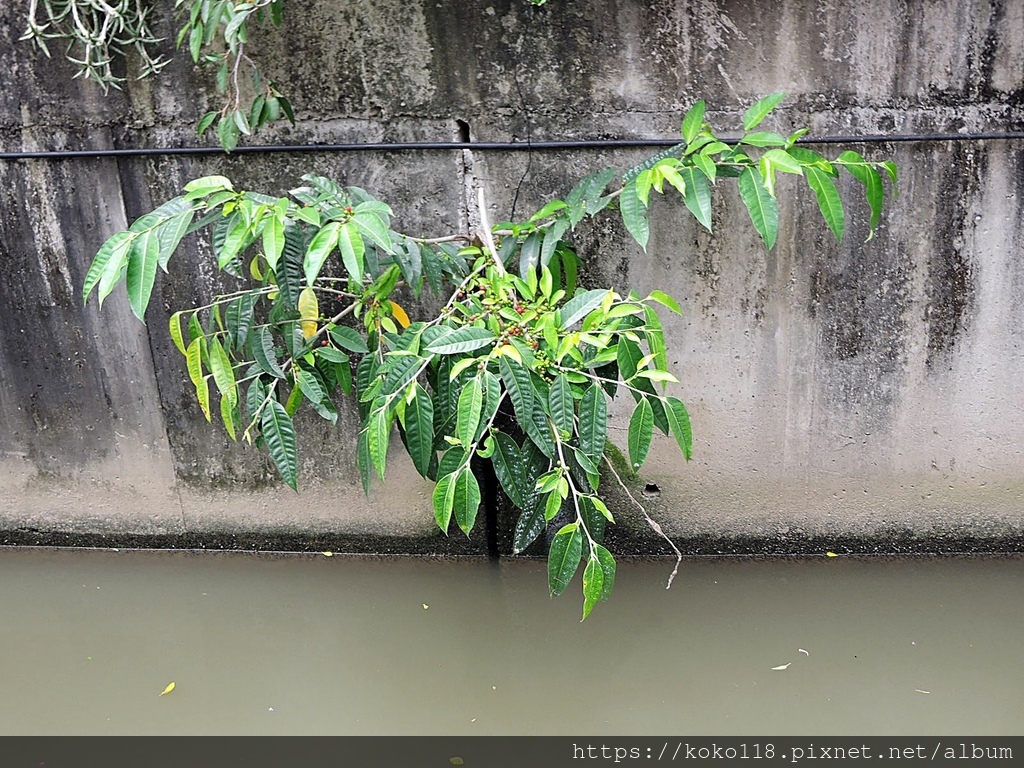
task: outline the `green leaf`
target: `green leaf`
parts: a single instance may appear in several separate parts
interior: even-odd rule
[[[771,132],[756,132],[744,135],[740,140],[741,143],[751,146],[764,147],[770,146],[777,147],[782,147],[787,146],[789,140],[777,133]]]
[[[574,417],[574,404],[570,385],[566,373],[560,373],[552,383],[549,389],[549,410],[552,421],[558,430],[571,436],[574,431],[575,422]]]
[[[453,509],[458,526],[468,536],[474,525],[481,499],[481,494],[478,482],[468,464],[455,476],[453,500]]]
[[[844,233],[845,219],[842,203],[834,184],[829,176],[823,171],[814,167],[806,167],[806,178],[809,186],[815,193],[820,211],[826,222],[835,235],[837,242],[841,242]]]
[[[353,329],[346,326],[338,325],[333,325],[329,327],[328,332],[334,342],[345,349],[358,354],[367,354],[369,350],[364,339]]]
[[[424,477],[428,477],[431,461],[435,455],[433,448],[433,403],[427,391],[418,384],[413,384],[414,394],[412,401],[407,403],[405,410],[405,432],[407,449],[417,471]]]
[[[357,227],[350,221],[340,228],[337,242],[346,270],[352,279],[358,283],[363,282],[364,267],[365,243]]]
[[[313,403],[320,403],[327,397],[314,375],[310,372],[301,368],[295,367],[295,381],[307,399]]]
[[[144,321],[145,310],[148,305],[154,284],[157,265],[160,256],[159,239],[152,229],[138,236],[132,243],[128,257],[126,284],[130,304],[135,316]]]
[[[473,442],[478,429],[483,401],[483,391],[480,376],[471,379],[468,386],[463,389],[459,397],[457,409],[457,417],[456,436],[467,449]]]
[[[630,421],[628,431],[628,447],[631,467],[635,472],[642,466],[647,456],[650,447],[653,434],[653,409],[645,396],[637,403]]]
[[[569,222],[567,218],[563,217],[559,217],[544,233],[543,242],[540,254],[540,263],[543,267],[549,265],[559,243],[561,238],[569,228]]]
[[[588,561],[583,576],[583,592],[584,596],[583,621],[587,618],[603,593],[604,572],[600,562],[596,555],[592,555]]]
[[[452,329],[438,337],[427,347],[426,351],[433,354],[446,355],[459,354],[481,348],[492,344],[497,337],[488,330],[471,326],[464,326],[459,328]]]
[[[200,197],[205,197],[215,192],[224,190],[233,191],[234,189],[230,180],[222,175],[212,175],[199,178],[191,181],[185,185],[184,190],[188,193],[185,198],[190,200]]]
[[[233,118],[226,115],[219,120],[217,131],[219,142],[224,150],[228,153],[232,152],[236,147],[239,139],[240,131]]]
[[[222,420],[226,431],[232,440],[236,441],[235,421],[236,403],[227,397],[221,397],[220,402],[220,411]]]
[[[278,262],[284,247],[284,221],[276,216],[272,216],[267,220],[262,233],[262,241],[265,259],[270,268],[276,272]]]
[[[607,403],[604,391],[595,383],[586,389],[580,404],[579,421],[579,431],[580,449],[588,456],[595,461],[599,461],[603,454],[607,433]]]
[[[155,229],[159,244],[160,253],[158,261],[159,267],[166,272],[170,257],[177,248],[192,222],[194,217],[194,210],[189,206],[166,221]],[[183,197],[175,199],[183,202]]]
[[[600,600],[607,600],[612,590],[614,584],[616,572],[616,562],[610,552],[599,544],[594,547],[594,551],[597,556],[602,568],[603,574],[603,585]]]
[[[786,93],[780,92],[769,95],[759,100],[748,109],[744,115],[743,122],[744,131],[750,131],[762,122],[765,117],[785,98]]]
[[[323,264],[333,250],[338,245],[339,237],[339,231],[342,225],[338,222],[330,222],[317,232],[310,242],[306,250],[304,261],[304,272],[307,286],[312,286],[318,276]]]
[[[500,431],[496,431],[491,434],[494,439],[494,450],[491,459],[497,478],[502,488],[509,499],[516,508],[525,509],[526,505],[527,490],[524,486],[524,460],[518,445],[512,437]]]
[[[540,221],[553,215],[559,211],[568,208],[567,203],[561,200],[551,200],[527,220],[531,223]]]
[[[646,207],[641,201],[635,178],[624,187],[619,199],[620,211],[626,229],[641,246],[645,251],[649,236],[649,225]]]
[[[184,356],[187,353],[183,338],[180,321],[182,311],[177,311],[170,317],[169,326],[170,335],[175,346]]]
[[[763,179],[758,169],[749,166],[741,174],[738,181],[740,195],[748,211],[755,228],[761,236],[766,246],[770,250],[775,244],[778,231],[778,214],[776,201],[765,188]]]
[[[646,329],[645,333],[650,351],[654,356],[654,362],[658,369],[663,371],[667,370],[667,355],[663,332],[659,318],[655,310],[650,305],[644,305]]]
[[[432,500],[436,522],[441,531],[447,534],[455,501],[455,484],[456,474],[447,474],[439,478],[432,495]]]
[[[84,281],[82,295],[85,304],[93,289],[109,271],[117,278],[121,273],[122,267],[127,261],[128,253],[135,235],[131,232],[123,231],[115,234],[105,241],[95,256]],[[116,280],[108,279],[109,285],[106,292],[100,291],[100,304],[116,283]]]
[[[519,266],[522,279],[527,279],[530,274],[536,274],[536,270],[539,264],[542,244],[542,233],[538,231],[530,234],[523,243],[520,249],[520,261]]]
[[[368,435],[368,445],[370,458],[380,478],[384,479],[388,446],[391,429],[391,420],[388,408],[383,404],[374,406],[369,415],[365,429]]]
[[[698,221],[702,225],[710,232],[712,228],[711,194],[708,180],[705,174],[692,166],[683,166],[677,170],[685,184],[685,193],[683,197],[686,206]]]
[[[367,237],[383,251],[390,255],[395,255],[388,230],[388,224],[378,208],[363,208],[370,203],[362,203],[357,206],[350,223],[356,227],[363,236]]]
[[[261,430],[270,454],[282,478],[293,490],[297,490],[297,450],[294,426],[291,418],[283,406],[275,399],[271,399],[264,408],[261,417]]]
[[[717,179],[717,167],[711,158],[703,154],[695,154],[692,159],[693,162],[712,183]]]
[[[582,554],[582,534],[577,523],[571,523],[562,527],[556,534],[550,546],[548,560],[548,582],[551,595],[556,596],[562,594],[573,577],[579,565]]]
[[[518,554],[527,548],[544,530],[547,526],[547,521],[545,517],[545,505],[540,503],[534,496],[531,505],[525,508],[520,507],[522,511],[516,523],[513,533],[513,554]]]
[[[217,118],[219,116],[219,112],[215,111],[205,113],[197,125],[197,135],[201,137],[209,128]]]
[[[885,161],[879,164],[884,168],[890,179],[893,186],[893,196],[896,197],[897,195],[898,173],[896,164],[891,161]]]
[[[250,345],[255,360],[260,369],[266,373],[281,379],[285,378],[284,372],[278,364],[274,350],[273,339],[269,329],[265,327],[256,327]]]
[[[680,305],[669,295],[662,291],[655,289],[649,294],[648,298],[657,302],[677,314],[681,315],[682,313]]]
[[[686,461],[691,461],[693,445],[692,430],[689,415],[684,405],[677,397],[667,397],[665,411],[673,435]]]
[[[872,237],[879,221],[884,201],[884,191],[881,177],[877,170],[864,162],[863,158],[859,153],[848,151],[841,154],[837,160],[847,163],[843,167],[863,185],[871,213],[869,233],[868,240]]]
[[[559,313],[560,322],[558,327],[562,330],[566,330],[583,318],[593,310],[600,305],[609,292],[607,289],[596,289],[578,293],[561,307]]]
[[[499,372],[512,402],[517,419],[524,427],[532,418],[534,410],[534,391],[529,371],[517,363],[511,362],[507,356],[502,356],[499,360]]]
[[[706,106],[704,100],[699,100],[692,106],[683,119],[681,129],[681,133],[684,140],[687,144],[691,144],[696,138],[704,123],[704,119]]]
[[[208,341],[209,357],[209,366],[218,390],[222,397],[229,399],[233,404],[237,403],[237,393],[235,387],[235,380],[230,359],[216,336],[210,336]]]
[[[602,194],[615,175],[615,170],[611,168],[606,168],[600,171],[589,174],[567,195],[566,202],[569,207],[568,215],[571,227],[575,227],[580,220],[587,214],[592,215],[603,207],[608,198]]]
[[[368,496],[372,484],[373,470],[373,465],[370,457],[368,435],[367,431],[363,430],[359,433],[357,443],[357,465],[359,469],[364,493]]]

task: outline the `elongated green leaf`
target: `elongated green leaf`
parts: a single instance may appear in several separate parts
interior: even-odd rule
[[[235,387],[235,380],[230,359],[216,336],[210,336],[208,341],[209,359],[209,366],[218,390],[222,397],[229,399],[233,406],[237,401],[237,393]]]
[[[251,241],[252,235],[248,224],[244,218],[236,213],[221,220],[215,230],[213,241],[214,252],[216,253],[219,268],[223,269],[230,264]]]
[[[569,207],[569,218],[570,224],[573,228],[587,214],[592,215],[605,206],[600,203],[608,198],[602,194],[615,175],[615,170],[611,168],[607,168],[590,174],[583,179],[579,183],[566,198],[566,202]]]
[[[169,324],[170,335],[175,346],[183,355],[187,353],[183,338],[180,321],[182,311],[178,311],[171,316]]]
[[[365,257],[365,243],[358,229],[351,221],[340,228],[337,243],[347,272],[355,282],[362,283],[364,273]]]
[[[284,407],[275,399],[271,399],[264,408],[261,417],[261,430],[271,457],[282,478],[293,490],[297,490],[297,447],[294,426],[291,418]]]
[[[771,132],[757,132],[744,135],[739,141],[743,144],[760,147],[783,147],[788,144],[788,140],[784,137],[777,133]]]
[[[188,207],[165,222],[156,229],[160,250],[158,261],[160,268],[166,272],[170,257],[177,248],[192,222],[194,217],[194,209]]]
[[[221,397],[220,402],[220,411],[222,420],[226,431],[232,440],[236,440],[235,420],[236,407],[237,403],[233,403],[232,400],[226,397]]]
[[[468,447],[473,443],[478,428],[483,401],[483,388],[479,377],[474,377],[462,391],[459,397],[457,409],[457,418],[456,435],[464,447]]]
[[[624,187],[619,199],[620,211],[626,229],[641,246],[645,251],[649,236],[649,225],[646,206],[641,202],[635,178]]]
[[[702,226],[711,232],[712,226],[711,194],[708,180],[705,174],[693,166],[683,166],[677,170],[685,184],[684,202],[686,206]]]
[[[597,556],[602,568],[603,574],[603,582],[600,600],[607,600],[612,590],[614,584],[616,572],[616,562],[610,552],[603,546],[599,544],[594,547],[594,551]]]
[[[645,319],[646,328],[645,333],[650,351],[654,356],[654,362],[658,370],[666,371],[668,366],[667,361],[667,354],[662,327],[656,311],[650,305],[644,305]]]
[[[845,227],[845,215],[840,197],[831,178],[823,171],[814,167],[806,167],[806,177],[808,184],[815,193],[820,211],[826,222],[835,235],[837,242],[841,242]]]
[[[320,403],[327,397],[316,378],[310,371],[297,367],[295,369],[295,382],[309,401],[315,404]]]
[[[126,231],[122,231],[115,234],[105,241],[94,258],[87,273],[83,286],[82,296],[83,303],[87,302],[90,293],[108,272],[108,267],[114,278],[118,277],[121,273],[123,265],[127,262],[128,252],[135,235]],[[100,304],[116,283],[114,279],[108,279],[109,285],[106,292],[100,291]]]
[[[455,501],[456,482],[456,473],[440,476],[432,494],[432,500],[436,522],[441,531],[447,534]]]
[[[382,403],[374,406],[369,415],[365,428],[368,434],[368,445],[370,458],[381,480],[384,478],[389,440],[391,429],[391,418],[387,407]]]
[[[359,434],[357,442],[357,464],[360,474],[364,494],[368,496],[372,484],[373,472],[373,464],[370,457],[368,435],[367,430],[362,430]]]
[[[540,255],[540,263],[543,267],[549,265],[561,238],[569,228],[569,220],[563,216],[558,218],[551,227],[544,232],[543,242]]]
[[[278,364],[274,350],[273,339],[269,329],[265,327],[259,327],[254,330],[251,347],[255,361],[264,372],[281,379],[285,378],[284,372]]]
[[[411,402],[406,405],[405,414],[405,431],[407,448],[416,470],[424,477],[428,477],[431,461],[435,455],[433,448],[433,403],[428,393],[418,383],[413,385],[415,393]]]
[[[600,305],[609,292],[606,288],[579,292],[559,309],[559,329],[566,330],[577,322],[581,320],[594,309]]]
[[[534,393],[529,371],[517,363],[511,362],[507,356],[502,356],[499,360],[499,371],[514,408],[516,416],[519,422],[524,425],[531,420],[534,409]]]
[[[433,354],[449,355],[459,354],[481,348],[492,344],[497,337],[488,330],[471,326],[457,327],[440,336],[428,346],[426,351]]]
[[[361,203],[357,208],[356,212],[349,222],[358,228],[360,234],[370,239],[376,246],[389,255],[394,255],[394,251],[388,231],[388,225],[384,218],[375,210],[358,210],[368,203]]]
[[[346,326],[337,325],[329,327],[329,334],[334,342],[345,349],[358,354],[367,354],[369,350],[364,339],[353,329]]]
[[[665,410],[671,431],[686,461],[691,460],[693,445],[692,430],[689,415],[684,405],[677,397],[667,397]]]
[[[225,314],[226,327],[228,332],[227,343],[234,350],[242,350],[246,343],[254,321],[254,308],[257,297],[254,293],[247,293],[230,303]]]
[[[540,262],[540,258],[543,234],[538,230],[527,236],[520,248],[520,260],[519,264],[521,277],[525,280],[531,273],[535,274]]]
[[[527,508],[523,509],[516,523],[513,533],[513,554],[518,554],[523,551],[543,532],[547,525],[545,514],[545,505],[538,502],[534,496],[532,503]]]
[[[743,121],[743,125],[744,131],[750,131],[762,122],[765,117],[785,98],[786,93],[780,92],[770,95],[757,101],[746,111]]]
[[[580,404],[579,422],[579,431],[580,449],[595,462],[600,461],[603,454],[607,433],[607,402],[604,391],[595,383],[586,389]]]
[[[603,593],[604,571],[596,554],[591,556],[584,570],[583,581],[584,606],[582,620],[586,619]]]
[[[262,232],[262,240],[264,256],[270,268],[276,272],[279,259],[284,247],[284,220],[275,215],[268,219]]]
[[[230,180],[221,175],[212,175],[196,179],[186,184],[184,188],[187,193],[186,198],[190,200],[200,197],[204,197],[218,191],[226,190],[233,191],[233,186]]]
[[[778,214],[776,201],[766,189],[760,172],[755,167],[748,167],[741,174],[738,180],[738,185],[741,197],[748,211],[755,228],[761,236],[766,246],[770,250],[775,244],[778,231]]]
[[[695,166],[699,168],[709,181],[714,182],[717,177],[717,167],[712,159],[706,155],[702,154],[695,154],[692,159]]]
[[[323,264],[330,254],[338,244],[340,230],[342,225],[338,222],[330,222],[321,229],[311,240],[306,251],[304,261],[304,273],[307,286],[312,286],[318,276]]]
[[[648,298],[655,301],[669,309],[673,312],[680,315],[682,314],[681,308],[677,301],[669,295],[659,290],[652,290]]]
[[[453,511],[455,515],[457,524],[462,531],[468,536],[474,526],[481,499],[481,494],[478,482],[468,464],[454,478]]]
[[[493,433],[494,443],[494,453],[490,457],[498,480],[505,493],[516,508],[524,509],[526,505],[527,491],[524,487],[524,460],[518,445],[511,436],[497,430]]]
[[[560,373],[552,383],[549,389],[549,410],[552,421],[558,430],[571,436],[574,431],[575,422],[574,417],[574,403],[569,382],[565,373]]]
[[[682,122],[681,133],[684,140],[688,145],[694,142],[704,123],[704,119],[706,106],[704,100],[699,100],[689,109]]]
[[[645,396],[637,403],[630,421],[628,431],[628,447],[631,466],[634,471],[638,470],[643,464],[647,456],[650,447],[653,434],[653,425],[654,421],[652,407]]]
[[[884,192],[881,177],[875,168],[866,164],[860,154],[852,151],[848,151],[841,154],[838,159],[850,164],[844,165],[847,171],[863,185],[871,213],[869,233],[868,239],[870,240],[880,219],[884,200]]]
[[[573,577],[579,565],[582,553],[582,533],[579,529],[578,523],[571,523],[562,527],[556,534],[551,544],[548,559],[548,579],[549,587],[552,597],[562,594]]]

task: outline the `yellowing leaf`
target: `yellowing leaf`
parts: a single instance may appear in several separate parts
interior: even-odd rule
[[[175,682],[170,682],[166,687],[159,695],[162,696],[166,695],[172,692],[175,688]]]
[[[460,757],[456,756],[450,758],[449,761],[452,765],[456,766],[460,766],[464,765],[464,759]]]
[[[786,663],[788,664],[777,666],[772,668],[771,667],[772,671],[780,671],[785,670],[792,664],[790,663]]]
[[[315,335],[317,330],[319,315],[318,299],[313,289],[308,286],[301,291],[297,304],[301,319],[301,326],[304,339],[308,339]]]
[[[330,551],[324,551],[320,554],[322,554],[327,557],[332,557],[334,552]]]
[[[826,556],[831,558],[838,557],[836,553],[829,551],[827,553],[826,551]]]
[[[392,300],[390,303],[393,316],[403,328],[408,328],[410,324],[410,320],[404,309],[396,302]]]
[[[423,609],[426,610],[429,608],[429,605],[424,603],[425,604],[422,604]]]

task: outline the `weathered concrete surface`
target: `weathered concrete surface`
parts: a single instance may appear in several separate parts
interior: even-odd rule
[[[1024,292],[1024,144],[1018,140],[853,145],[868,156],[896,159],[902,174],[899,199],[888,204],[879,233],[865,244],[867,208],[848,186],[848,238],[838,247],[816,212],[813,196],[792,179],[783,179],[780,242],[770,254],[761,247],[731,184],[719,184],[714,235],[702,232],[680,206],[658,204],[646,255],[610,220],[577,233],[587,284],[672,292],[684,306],[683,318],[663,316],[680,396],[690,405],[697,442],[695,461],[686,466],[668,441],[659,442],[634,492],[671,533],[700,550],[816,547],[837,541],[851,548],[1017,543],[1024,530],[1024,397],[1020,326]],[[200,242],[187,246],[156,290],[146,326],[133,319],[122,294],[82,310],[77,294],[91,256],[105,238],[203,173],[226,173],[243,187],[283,193],[308,169],[365,187],[393,204],[404,230],[433,235],[467,227],[474,184],[486,187],[496,220],[527,213],[592,169],[635,164],[643,152],[273,154],[268,156],[0,162],[0,309],[0,526],[9,541],[35,541],[54,535],[222,546],[285,546],[294,541],[324,549],[401,547],[426,551],[482,551],[484,540],[444,540],[433,530],[428,488],[395,453],[386,492],[364,499],[352,466],[356,414],[343,406],[337,432],[309,422],[301,440],[303,494],[281,489],[266,458],[229,442],[192,404],[181,359],[164,332],[170,312],[214,294],[221,287]],[[287,34],[269,35],[252,47],[295,104],[300,121],[265,137],[277,143],[454,139],[465,120],[474,140],[671,137],[691,102],[706,97],[713,122],[728,130],[750,102],[771,91],[790,92],[771,127],[784,131],[808,124],[816,135],[1024,131],[1024,0],[842,3],[825,0],[570,3],[554,0],[539,10],[520,0],[436,4],[395,0],[347,4],[294,0]],[[207,79],[181,59],[159,81],[134,83],[105,99],[62,61],[44,59],[20,42],[20,10],[0,7],[0,145],[4,150],[168,146],[194,144],[191,124],[215,101]],[[617,500],[619,544],[648,548],[649,532],[627,498]],[[620,402],[613,411],[618,435],[630,413]]]

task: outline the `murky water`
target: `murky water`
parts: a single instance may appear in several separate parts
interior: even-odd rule
[[[938,734],[1017,735],[1024,733],[1024,610],[1024,559],[741,561],[685,562],[671,591],[663,588],[671,563],[622,563],[613,598],[581,625],[578,580],[561,599],[547,598],[543,562],[455,562],[183,553],[0,550],[0,734],[397,734],[840,735]],[[171,680],[176,689],[159,696]]]

